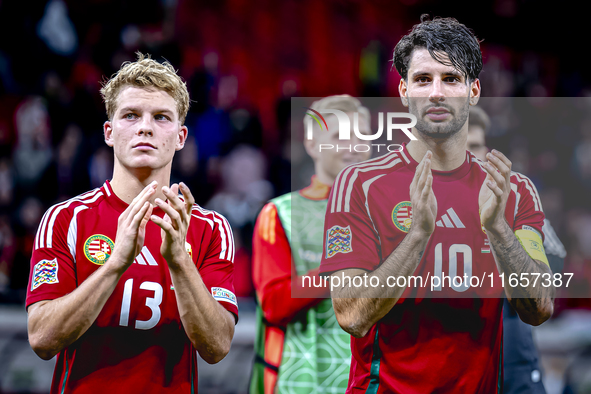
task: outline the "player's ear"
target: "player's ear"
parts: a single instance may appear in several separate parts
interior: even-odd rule
[[[481,92],[481,88],[479,79],[477,77],[475,80],[470,83],[470,105],[475,105],[478,103],[480,96]]]
[[[407,88],[407,83],[405,79],[401,77],[398,88],[402,103],[405,107],[408,107]]]
[[[103,127],[105,142],[108,146],[112,147],[114,146],[113,133],[112,126],[110,121],[106,121],[103,126]]]
[[[177,135],[177,143],[175,149],[177,151],[181,150],[184,146],[188,135],[188,128],[184,125],[180,127],[180,128]]]

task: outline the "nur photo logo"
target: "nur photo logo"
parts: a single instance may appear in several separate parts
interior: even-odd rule
[[[334,115],[338,122],[338,137],[339,141],[351,141],[352,137],[351,129],[357,139],[363,141],[377,141],[384,133],[384,128],[386,131],[386,138],[388,142],[392,142],[393,131],[396,130],[402,131],[410,140],[417,140],[410,130],[418,123],[415,115],[409,113],[397,112],[378,112],[378,130],[373,134],[366,134],[360,131],[359,122],[359,113],[354,111],[352,121],[346,112],[335,109],[323,109],[315,110],[311,108],[305,107],[308,116],[305,121],[305,133],[306,139],[313,140],[313,122],[314,120],[322,132],[331,132],[328,127],[328,123],[323,115]],[[380,152],[380,148],[383,147],[390,152],[403,150],[401,144],[387,144],[363,143],[361,144],[319,144],[319,152],[330,150],[342,151],[369,152],[373,146]],[[400,123],[400,119],[410,120],[409,121]]]

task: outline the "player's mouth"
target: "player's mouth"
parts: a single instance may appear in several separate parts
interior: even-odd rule
[[[432,107],[427,110],[427,116],[430,120],[435,121],[442,121],[447,119],[452,114],[446,108],[440,107]]]
[[[152,150],[156,150],[157,148],[153,145],[149,143],[145,142],[140,142],[142,143],[135,144],[133,147],[134,149],[139,150],[145,151]]]

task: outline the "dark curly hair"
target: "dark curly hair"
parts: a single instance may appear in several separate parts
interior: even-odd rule
[[[470,81],[476,80],[482,68],[482,57],[479,41],[471,30],[453,18],[443,18],[437,17],[431,20],[428,14],[422,14],[421,23],[413,26],[412,30],[399,41],[395,48],[392,61],[399,74],[407,81],[410,60],[414,49],[419,48],[426,48],[434,59],[443,65],[451,65],[462,73]],[[442,60],[442,53],[448,54],[449,62]]]

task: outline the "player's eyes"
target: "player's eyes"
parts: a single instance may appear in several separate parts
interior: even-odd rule
[[[444,79],[448,82],[460,82],[460,79],[457,77],[447,77]]]
[[[124,117],[126,119],[131,119],[129,120],[137,118],[137,115],[133,113],[127,113],[129,114],[125,114]]]
[[[426,77],[420,77],[416,79],[416,82],[422,83],[426,83],[430,80]]]
[[[170,118],[168,116],[160,114],[156,115],[155,114],[155,119],[158,120],[170,120]]]

